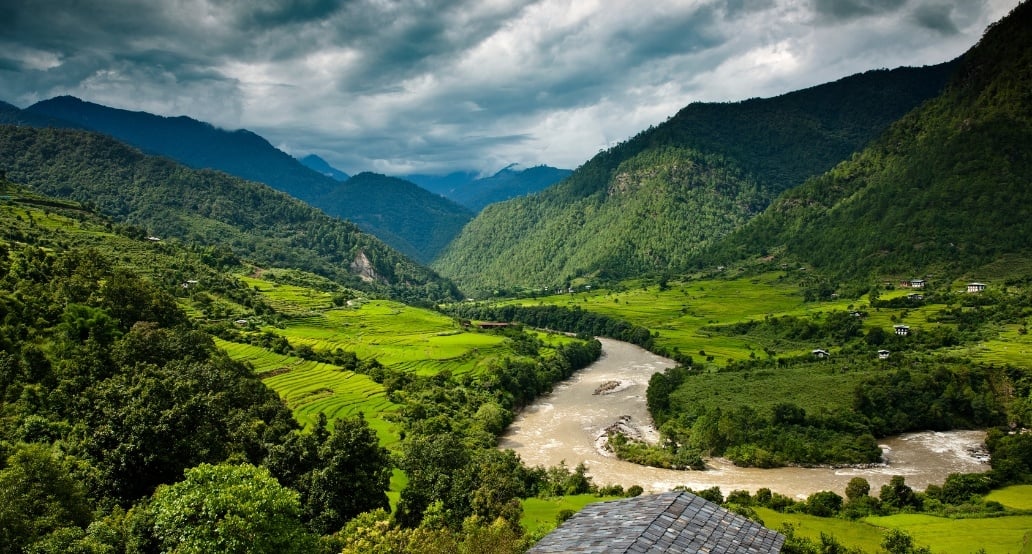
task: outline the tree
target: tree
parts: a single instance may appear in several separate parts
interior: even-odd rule
[[[941,500],[946,503],[953,504],[960,504],[966,501],[976,494],[983,495],[989,492],[991,488],[991,482],[989,476],[984,474],[970,474],[950,473],[942,485]]]
[[[19,445],[14,454],[9,457],[6,468],[0,472],[0,552],[18,552],[42,537],[62,527],[84,527],[90,522],[90,510],[80,485],[72,476],[69,461],[60,458],[47,446],[39,444]]]
[[[315,539],[305,529],[301,522],[301,508],[298,494],[281,486],[266,469],[247,464],[239,465],[222,464],[218,465],[203,464],[186,471],[184,481],[171,485],[162,485],[155,493],[150,508],[154,518],[153,534],[165,552],[185,554],[214,552],[227,553],[306,553],[315,550]]]
[[[468,499],[470,489],[463,485],[469,484],[468,467],[471,461],[468,449],[453,434],[443,433],[434,435],[420,435],[411,438],[404,443],[400,464],[409,477],[409,484],[402,492],[395,517],[403,526],[414,527],[419,524],[427,508],[435,501],[441,501],[447,522],[454,527],[458,527],[466,516],[470,515],[471,509]]]
[[[849,481],[845,490],[846,497],[850,501],[855,501],[868,495],[870,491],[870,485],[868,481],[862,477],[854,477]]]
[[[889,554],[930,554],[930,549],[926,547],[915,547],[911,536],[905,532],[898,529],[890,529],[886,533],[881,545]]]
[[[907,486],[903,476],[892,476],[889,483],[881,487],[879,497],[883,503],[893,507],[901,509],[909,507],[919,508],[921,504],[921,499],[914,492],[911,487]]]
[[[389,487],[392,465],[388,451],[379,445],[377,437],[360,414],[356,417],[337,420],[333,430],[319,448],[317,466],[301,482],[304,516],[313,530],[326,534],[340,530],[346,521],[361,513],[378,508],[388,509],[389,503],[386,491]]]
[[[842,497],[831,491],[819,491],[809,496],[806,503],[806,512],[812,515],[823,517],[830,517],[836,515],[842,506]]]
[[[477,488],[472,491],[470,502],[473,514],[485,521],[493,521],[499,517],[503,518],[515,528],[519,528],[519,521],[522,510],[521,498],[527,496],[526,484],[528,480],[527,471],[519,457],[512,450],[500,451],[492,448],[479,452],[474,462]]]

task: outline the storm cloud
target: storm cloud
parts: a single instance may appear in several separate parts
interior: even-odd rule
[[[186,115],[228,128],[249,127],[293,155],[316,153],[346,172],[437,173],[466,169],[491,172],[512,163],[576,167],[600,150],[664,120],[692,101],[729,101],[780,94],[874,68],[933,64],[952,59],[974,44],[988,24],[1006,14],[1018,0],[657,0],[650,2],[586,0],[285,0],[257,2],[246,0],[53,0],[7,1],[0,5],[0,99],[22,106],[64,93],[115,107],[172,115]]]

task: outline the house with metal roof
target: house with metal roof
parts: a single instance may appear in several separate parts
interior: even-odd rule
[[[705,552],[713,554],[734,553],[779,553],[786,537],[755,522],[690,493],[681,491],[656,494],[589,505],[570,518],[528,550],[528,554],[563,553],[687,553]]]

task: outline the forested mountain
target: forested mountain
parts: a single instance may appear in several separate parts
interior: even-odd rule
[[[412,175],[405,178],[429,190],[442,195],[468,208],[476,213],[488,205],[542,190],[569,176],[573,171],[542,165],[524,169],[513,163],[489,177],[477,179],[475,173],[467,172],[458,172],[443,176]]]
[[[900,119],[875,143],[832,170],[783,195],[767,211],[709,253],[707,260],[726,260],[766,254],[784,247],[787,255],[841,279],[862,279],[873,275],[918,275],[943,271],[954,274],[973,271],[1008,254],[1032,256],[1032,148],[1032,4],[1025,2],[987,31],[980,42],[962,57],[960,66],[943,94]]]
[[[80,128],[71,123],[48,116],[28,112],[6,102],[0,101],[0,124],[21,125],[27,125],[37,127],[57,127]]]
[[[227,131],[188,117],[166,117],[112,108],[66,96],[62,96],[37,103],[23,111],[29,114],[53,118],[110,135],[148,152],[169,157],[194,168],[217,169],[244,179],[260,182],[305,201],[329,214],[355,222],[364,228],[395,248],[425,263],[434,258],[438,252],[454,235],[438,240],[426,240],[425,229],[439,229],[438,233],[457,233],[461,226],[471,215],[467,210],[455,204],[442,202],[440,198],[416,186],[393,183],[389,186],[371,187],[368,180],[343,184],[333,177],[307,167],[260,136],[247,130]],[[44,121],[40,126],[67,126]]]
[[[558,284],[572,278],[591,275],[609,278],[684,270],[697,253],[762,211],[779,193],[829,169],[880,134],[892,122],[942,89],[954,66],[945,64],[931,67],[871,71],[779,97],[730,103],[698,103],[689,105],[666,122],[592,158],[561,183],[534,196],[488,207],[470,224],[433,266],[473,292],[513,286],[534,287]]]
[[[267,186],[209,170],[194,170],[164,158],[149,156],[104,135],[84,131],[0,125],[0,164],[11,181],[30,186],[41,193],[84,202],[123,222],[139,227],[161,239],[175,238],[212,246],[229,255],[243,256],[265,265],[302,268],[359,287],[391,294],[414,302],[454,298],[455,287],[425,268],[413,262],[350,223],[336,219]]]
[[[310,154],[298,159],[301,164],[321,174],[341,182],[345,181],[350,177],[347,174],[332,166],[322,158],[314,154]]]
[[[460,231],[473,216],[470,211],[448,199],[428,192],[412,182],[375,173],[364,172],[351,177],[341,186],[321,198],[322,204],[336,206],[347,206],[348,218],[365,230],[377,236],[403,253],[422,263],[429,263]],[[419,206],[420,210],[414,210],[411,206]]]

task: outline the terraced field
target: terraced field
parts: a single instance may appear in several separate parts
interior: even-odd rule
[[[328,364],[304,360],[296,357],[275,353],[257,346],[216,339],[217,346],[225,351],[234,359],[251,364],[264,382],[281,396],[293,412],[297,420],[305,426],[316,422],[320,413],[324,413],[331,424],[335,418],[352,416],[363,413],[370,426],[376,430],[382,444],[391,445],[399,440],[398,427],[389,420],[389,414],[399,407],[389,401],[382,386],[365,375],[343,370]]]
[[[335,307],[332,293],[284,283],[276,283],[254,276],[240,276],[241,281],[260,293],[285,319],[276,325],[264,325],[247,333],[272,333],[286,338],[293,347],[307,346],[318,352],[332,352],[338,349],[353,353],[362,360],[374,359],[386,367],[425,376],[447,371],[454,375],[477,374],[504,358],[517,358],[510,340],[502,334],[466,329],[452,318],[439,313],[387,300],[354,298],[345,306]],[[330,419],[362,413],[378,433],[383,444],[390,445],[399,441],[398,427],[390,421],[390,414],[399,408],[387,399],[384,388],[364,375],[342,370],[334,366],[276,353],[255,345],[219,340],[217,344],[233,358],[250,363],[266,384],[284,399],[299,421],[306,425],[315,422],[321,412]],[[574,340],[560,334],[536,333],[544,345],[540,355],[549,356],[555,347]]]

